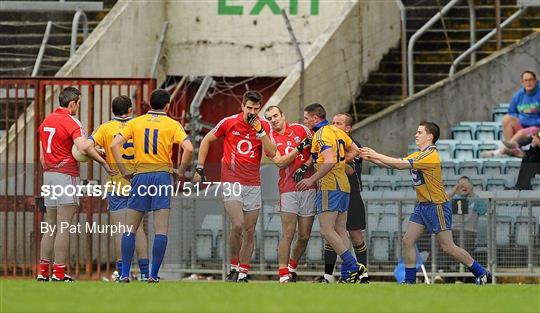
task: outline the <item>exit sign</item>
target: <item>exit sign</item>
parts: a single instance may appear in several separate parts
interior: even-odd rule
[[[253,5],[246,5],[234,4],[234,0],[218,0],[218,15],[244,15],[246,11],[250,15],[258,15],[265,10],[270,10],[275,15],[281,14],[281,9],[275,0],[259,0],[253,1]],[[309,5],[309,11],[311,15],[319,15],[319,0],[308,0],[310,1],[301,0],[301,5]],[[299,8],[299,0],[289,0],[289,15],[297,15]]]

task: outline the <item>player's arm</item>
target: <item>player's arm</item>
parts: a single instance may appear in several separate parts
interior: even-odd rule
[[[131,179],[132,173],[128,172],[125,167],[123,163],[122,153],[120,149],[127,141],[128,140],[122,136],[124,135],[120,134],[117,134],[119,135],[115,136],[112,142],[110,147],[111,147],[112,154],[115,161],[122,176],[129,180]]]
[[[178,175],[183,176],[185,176],[186,171],[190,166],[192,162],[193,158],[193,152],[194,150],[192,142],[189,140],[184,140],[181,145],[181,147],[183,151],[180,165],[178,169]]]
[[[297,184],[297,190],[302,191],[307,190],[316,184],[318,180],[322,178],[332,170],[335,165],[334,161],[335,157],[333,150],[331,148],[327,148],[322,152],[320,154],[324,161],[319,167],[315,173],[315,174],[308,178],[301,181]]]
[[[346,155],[345,162],[348,163],[352,161],[360,154],[360,150],[358,146],[353,142],[352,142],[351,146],[346,148],[346,152],[345,157]]]
[[[118,174],[116,170],[112,170],[107,163],[96,150],[94,147],[93,141],[89,140],[83,136],[79,136],[78,138],[74,139],[74,143],[78,149],[80,151],[88,156],[95,161],[100,164],[109,175],[113,176]]]
[[[311,137],[308,137],[302,141],[296,148],[297,149],[292,150],[289,154],[282,156],[276,148],[276,155],[271,160],[280,168],[284,168],[288,166],[295,160],[298,155],[302,153],[305,148],[309,148],[311,145]],[[311,163],[311,156],[309,160]],[[311,164],[310,162],[308,166]]]
[[[209,150],[211,144],[219,139],[219,137],[215,135],[213,131],[207,133],[201,142],[198,153],[198,158],[196,168],[196,172],[193,178],[193,182],[201,182],[206,180],[204,169],[204,166]]]
[[[383,154],[379,153],[372,149],[367,147],[365,147],[360,149],[361,153],[360,155],[365,159],[379,165],[380,164],[386,165],[383,167],[387,167],[400,170],[405,169],[412,169],[412,164],[409,160],[405,159],[395,158],[387,156]]]
[[[39,145],[40,147],[40,162],[42,166],[43,169],[46,169],[46,165],[44,157],[43,148],[41,144]]]
[[[267,135],[261,122],[258,118],[257,115],[254,115],[251,120],[248,121],[249,124],[251,124],[257,133],[257,137],[262,143],[264,152],[271,160],[275,157],[277,150],[277,148],[275,144],[271,141]]]
[[[350,176],[354,174],[355,172],[354,168],[349,164],[346,164],[345,169],[347,175]]]

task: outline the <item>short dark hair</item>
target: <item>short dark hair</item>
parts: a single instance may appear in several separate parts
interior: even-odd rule
[[[428,134],[432,134],[433,136],[433,144],[435,144],[439,138],[440,136],[440,129],[438,125],[432,122],[425,121],[421,121],[419,124],[419,126],[424,126]]]
[[[457,180],[466,180],[470,182],[471,180],[468,176],[464,175],[462,176]]]
[[[282,110],[278,107],[280,106],[274,105],[270,105],[272,106],[268,106],[265,111],[265,113],[266,113],[275,108],[279,110],[278,111],[281,113],[279,114],[283,114]]]
[[[309,105],[307,105],[304,109],[304,111],[310,113],[308,114],[313,114],[317,116],[322,119],[326,119],[326,112],[324,108],[321,104],[317,103],[313,103]]]
[[[73,87],[66,87],[60,92],[59,97],[59,105],[62,107],[68,107],[69,103],[72,101],[78,101],[80,98],[81,94],[79,90],[77,88]]]
[[[260,103],[263,101],[263,97],[261,93],[257,91],[251,90],[249,90],[244,93],[242,101],[242,105],[244,105],[249,101],[256,103]]]
[[[112,102],[112,111],[115,116],[119,116],[127,114],[130,107],[131,108],[132,107],[132,103],[130,98],[129,97],[125,95],[121,95],[114,98]]]
[[[161,89],[157,89],[152,92],[150,99],[150,106],[151,108],[156,110],[160,110],[164,109],[167,104],[170,103],[170,94],[167,90]]]
[[[353,119],[351,115],[352,114],[346,113],[339,113],[335,115],[341,115],[345,117],[345,125],[348,126],[352,126],[353,124]]]
[[[523,71],[521,75],[521,79],[523,79],[523,76],[526,74],[528,74],[532,75],[535,80],[537,79],[535,72],[531,70],[526,70],[524,71]]]

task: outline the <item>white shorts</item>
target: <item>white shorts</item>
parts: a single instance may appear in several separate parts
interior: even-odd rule
[[[224,202],[233,201],[238,201],[242,203],[244,211],[248,211],[259,210],[261,207],[261,186],[252,186],[240,185],[241,188],[240,195],[234,195],[234,193],[229,193],[227,196],[223,195]]]
[[[279,212],[283,212],[292,213],[297,215],[306,217],[315,216],[316,212],[315,202],[316,198],[316,189],[309,189],[311,190],[284,193],[280,195],[280,202],[278,208]]]
[[[74,177],[67,174],[55,172],[44,172],[43,177],[43,186],[49,186],[50,195],[44,195],[44,203],[46,207],[57,207],[60,205],[79,205],[79,200],[77,196],[77,187],[80,181],[78,177]],[[62,193],[59,195],[53,195],[52,192],[53,191]],[[68,186],[72,186],[74,187],[65,188]]]

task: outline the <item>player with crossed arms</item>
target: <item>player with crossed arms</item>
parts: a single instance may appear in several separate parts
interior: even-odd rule
[[[267,121],[259,119],[257,115],[262,107],[263,97],[258,91],[248,91],[244,93],[241,106],[242,112],[225,118],[218,123],[203,139],[200,146],[196,171],[193,181],[197,182],[206,181],[204,166],[211,142],[217,141],[220,137],[224,137],[224,153],[221,162],[221,182],[240,183],[242,193],[238,196],[234,194],[224,192],[224,205],[232,225],[229,238],[230,258],[231,269],[226,279],[229,282],[248,282],[247,278],[254,246],[254,238],[256,225],[261,207],[260,164],[263,150],[268,157],[273,158],[277,149],[267,135],[272,133],[271,127]]]

